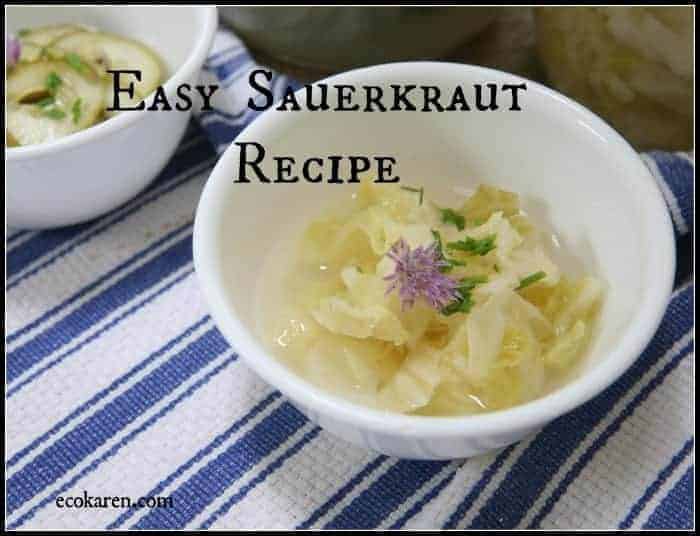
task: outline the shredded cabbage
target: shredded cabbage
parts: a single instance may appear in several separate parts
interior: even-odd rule
[[[536,8],[538,56],[549,81],[554,87],[587,106],[607,120],[638,149],[688,150],[694,146],[694,6],[644,6],[590,7]]]
[[[287,289],[286,306],[275,308],[270,329],[276,352],[300,374],[323,388],[362,404],[388,411],[426,415],[456,415],[492,411],[536,399],[556,387],[581,360],[592,333],[597,310],[603,295],[603,283],[590,276],[575,279],[565,276],[547,252],[548,247],[541,234],[520,207],[518,195],[482,184],[445,222],[444,209],[410,189],[364,182],[357,193],[324,217],[312,222],[300,240],[299,256],[283,287]],[[407,308],[397,292],[389,292],[385,277],[394,271],[397,263],[385,254],[398,240],[404,240],[411,249],[438,244],[445,274],[457,281],[468,281],[462,307],[441,310],[420,299]]]

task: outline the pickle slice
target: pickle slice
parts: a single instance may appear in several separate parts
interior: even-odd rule
[[[43,48],[42,46],[26,41],[21,41],[21,46],[20,53],[19,62],[24,62],[26,63],[39,61],[42,58]]]
[[[135,91],[141,100],[150,94],[160,83],[162,79],[163,71],[160,61],[148,48],[135,41],[102,32],[82,32],[68,35],[56,41],[54,46],[62,51],[75,53],[83,62],[88,63],[96,73],[112,85],[112,77],[106,71],[107,69],[120,70],[140,70],[142,74],[140,83],[134,80]],[[111,98],[107,104],[111,104]]]
[[[165,71],[158,57],[145,46],[135,41],[74,24],[62,24],[20,31],[21,53],[19,62],[6,71],[6,94],[7,98],[6,137],[9,146],[26,145],[47,142],[86,128],[115,114],[105,110],[113,105],[113,78],[105,71],[109,69],[122,70],[139,70],[142,74],[141,82],[127,78],[127,82],[133,82],[135,91],[133,99],[120,93],[120,104],[132,108],[150,94],[161,82]],[[53,84],[47,81],[53,76]]]
[[[84,77],[62,61],[48,61],[23,64],[19,64],[9,73],[7,81],[7,108],[6,125],[8,137],[19,145],[29,145],[51,141],[89,127],[101,118],[104,108],[104,90],[102,84]],[[49,79],[61,81],[50,85]]]
[[[32,62],[39,61],[43,59],[57,59],[59,55],[52,47],[53,43],[57,40],[67,35],[86,31],[86,29],[80,26],[68,24],[54,25],[31,29],[20,30],[18,38],[21,44],[21,50],[19,62]]]
[[[24,29],[19,32],[19,38],[23,45],[27,43],[41,47],[52,45],[58,39],[70,34],[87,31],[84,27],[78,25],[68,24],[61,24],[29,29]]]

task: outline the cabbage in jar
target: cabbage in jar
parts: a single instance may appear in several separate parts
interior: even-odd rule
[[[693,9],[688,7],[551,7],[536,9],[538,52],[549,80],[554,87],[590,108],[607,120],[640,150],[653,149],[687,150],[693,145]]]
[[[483,184],[456,208],[440,206],[428,199],[424,189],[362,183],[357,193],[308,226],[289,256],[278,256],[270,265],[291,267],[276,287],[270,276],[262,278],[269,299],[262,300],[262,331],[272,351],[294,371],[319,387],[363,405],[398,413],[442,416],[480,413],[511,407],[540,397],[560,385],[581,361],[591,336],[602,293],[602,283],[593,277],[568,278],[548,254],[544,237],[520,208],[518,195]]]

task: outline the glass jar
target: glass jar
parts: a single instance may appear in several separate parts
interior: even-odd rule
[[[689,7],[552,7],[536,9],[537,49],[549,82],[557,89],[587,106],[607,120],[640,150],[651,149],[688,150],[693,142],[693,10]]]

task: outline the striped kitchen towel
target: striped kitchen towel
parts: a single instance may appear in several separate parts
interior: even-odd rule
[[[399,460],[351,446],[314,426],[280,394],[262,382],[244,366],[211,322],[193,273],[191,239],[193,214],[200,192],[218,154],[255,115],[246,109],[247,73],[255,63],[231,33],[220,31],[203,74],[223,85],[214,110],[200,115],[190,127],[176,154],[153,184],[139,196],[109,214],[88,223],[48,232],[13,232],[6,238],[6,474],[6,527],[24,529],[171,528],[530,528],[689,528],[693,525],[694,437],[692,416],[694,337],[692,251],[694,162],[688,155],[653,152],[643,155],[666,197],[676,232],[679,259],[675,293],[656,336],[629,371],[604,393],[520,443],[475,459],[440,462]],[[270,83],[275,94],[293,81],[277,74]]]

